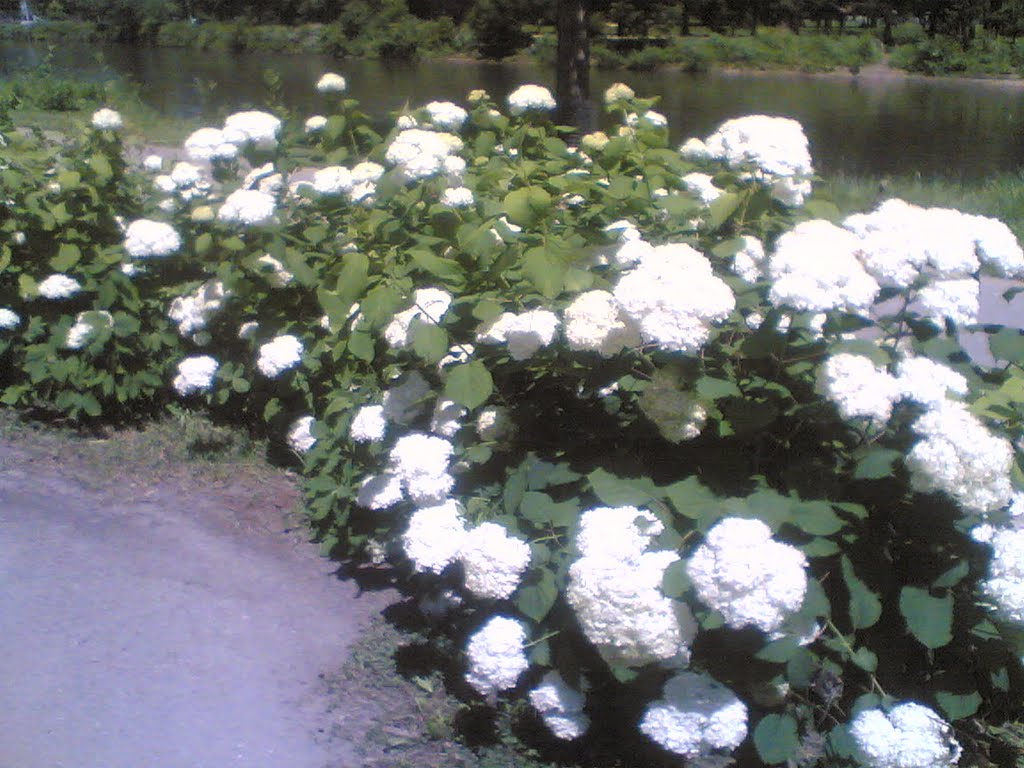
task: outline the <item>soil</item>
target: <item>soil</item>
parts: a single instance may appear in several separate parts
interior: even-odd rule
[[[0,764],[8,768],[134,768],[251,766],[255,768],[336,768],[365,765],[367,732],[384,711],[396,717],[416,704],[403,694],[394,701],[367,701],[374,682],[350,675],[344,685],[337,680],[366,629],[397,596],[391,589],[364,591],[308,543],[296,509],[299,497],[294,474],[252,464],[206,465],[174,461],[142,438],[91,440],[17,429],[0,440],[0,729]]]

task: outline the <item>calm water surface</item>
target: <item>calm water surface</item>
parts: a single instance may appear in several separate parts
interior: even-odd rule
[[[999,172],[1024,170],[1024,87],[951,80],[856,78],[779,74],[594,72],[592,87],[596,95],[617,79],[630,83],[640,94],[661,96],[660,110],[668,115],[674,141],[708,134],[724,119],[750,113],[785,115],[800,120],[808,133],[816,166],[824,173],[912,174],[976,178]],[[141,49],[132,47],[67,45],[54,50],[54,67],[96,77],[114,72],[139,82],[144,101],[166,115],[189,117],[212,116],[220,109],[259,105],[265,97],[262,74],[269,68],[281,74],[286,102],[302,116],[322,111],[325,105],[312,86],[323,71],[338,71],[348,77],[350,93],[372,116],[435,99],[463,100],[470,89],[483,87],[499,99],[524,81],[553,86],[553,71],[536,65],[451,61],[400,65],[369,61],[339,61],[323,55],[233,54],[171,49]],[[40,64],[46,47],[0,41],[0,74]]]

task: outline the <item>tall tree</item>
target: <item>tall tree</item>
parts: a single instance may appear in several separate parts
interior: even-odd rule
[[[586,0],[558,0],[557,19],[556,97],[558,104],[557,120],[562,124],[575,126],[582,131],[589,131],[593,124],[592,108],[590,104],[589,65],[589,43]]]

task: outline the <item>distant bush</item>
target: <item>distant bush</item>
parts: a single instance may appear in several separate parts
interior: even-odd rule
[[[521,19],[508,9],[507,4],[500,3],[495,0],[482,0],[475,5],[468,18],[468,24],[475,36],[477,52],[485,58],[498,60],[513,55],[529,46],[533,37],[523,29]]]

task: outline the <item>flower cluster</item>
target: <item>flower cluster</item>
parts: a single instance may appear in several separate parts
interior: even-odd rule
[[[114,322],[113,316],[109,312],[100,310],[100,311],[83,312],[78,314],[74,323],[68,331],[65,344],[68,349],[80,349],[88,343],[100,330],[113,328]]]
[[[522,622],[503,616],[493,616],[483,627],[470,637],[467,649],[469,665],[466,675],[467,682],[482,695],[493,696],[502,691],[515,687],[520,676],[529,666],[525,654],[526,631]]]
[[[666,749],[694,760],[732,751],[743,742],[747,734],[747,708],[730,690],[707,675],[682,670],[664,684],[663,698],[648,706],[640,723],[640,731]]]
[[[528,84],[519,87],[508,95],[509,113],[517,116],[529,112],[537,111],[541,112],[553,110],[556,106],[554,98],[548,89],[538,85]]]
[[[858,760],[866,768],[950,768],[958,763],[961,752],[960,745],[953,736],[952,728],[930,709],[914,702],[904,702],[894,706],[887,712],[877,709],[864,709],[851,722],[849,730],[857,749]]]
[[[129,224],[125,233],[124,247],[127,253],[134,258],[166,257],[175,253],[181,248],[181,238],[177,231],[168,224],[141,218]]]
[[[540,715],[548,728],[558,739],[573,740],[581,736],[589,728],[590,718],[583,712],[584,696],[569,686],[557,671],[552,671],[547,673],[539,685],[530,692],[529,697],[530,702]]]
[[[386,160],[397,169],[403,178],[410,181],[426,178],[445,171],[446,162],[463,149],[463,141],[457,136],[450,133],[430,131],[417,128],[413,128],[399,132],[387,149],[385,155]]]
[[[982,594],[994,603],[996,615],[1005,621],[1024,626],[1024,530],[1011,529],[996,532],[990,542],[994,553],[989,568],[988,579],[981,584]]]
[[[220,280],[209,280],[202,284],[190,295],[175,298],[171,303],[168,313],[169,318],[177,324],[180,336],[188,336],[204,330],[211,318],[223,309],[230,295]]]
[[[301,361],[304,348],[300,339],[293,335],[281,335],[264,344],[260,347],[257,361],[257,367],[261,373],[269,378],[275,378],[285,371],[298,365]]]
[[[217,360],[212,357],[204,355],[186,358],[178,364],[178,372],[173,381],[173,387],[180,395],[185,396],[196,392],[207,391],[213,386],[214,378],[219,366]]]

